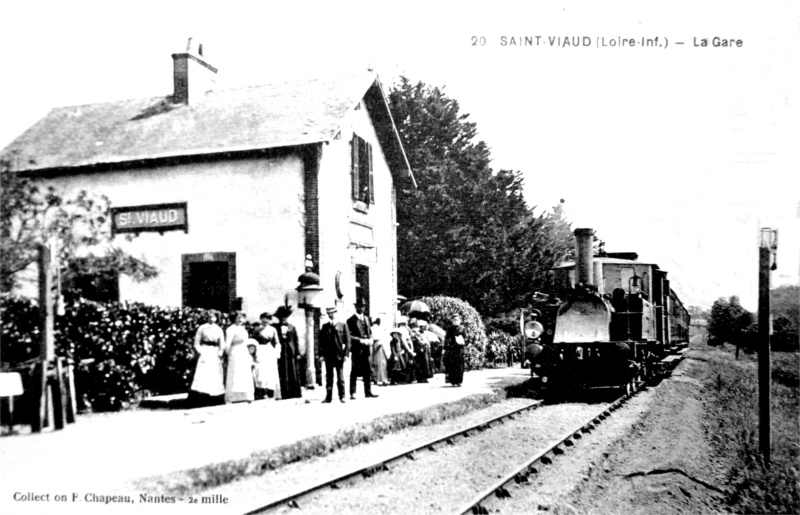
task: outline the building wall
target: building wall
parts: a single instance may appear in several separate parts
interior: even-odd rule
[[[373,318],[382,317],[384,327],[393,321],[397,293],[396,274],[396,238],[393,179],[367,110],[362,103],[359,108],[352,111],[341,131],[341,137],[324,146],[319,176],[320,208],[320,273],[325,305],[330,305],[337,301],[336,288],[336,275],[340,272],[343,297],[340,302],[340,310],[347,316],[354,312],[353,304],[356,299],[355,265],[369,266],[370,313]],[[351,192],[351,143],[354,133],[372,144],[375,203],[369,205],[366,213],[355,210]]]
[[[243,299],[243,309],[251,321],[264,311],[273,311],[284,302],[284,297],[288,292],[292,304],[296,305],[296,278],[302,273],[305,253],[303,191],[303,163],[298,155],[280,157],[219,161],[64,176],[51,180],[58,190],[70,197],[82,189],[107,196],[114,207],[180,202],[187,202],[189,232],[142,233],[129,243],[123,233],[115,236],[115,242],[134,255],[143,257],[159,270],[159,276],[149,281],[137,283],[123,276],[120,282],[120,299],[164,306],[180,306],[182,302],[182,276],[181,255],[211,252],[236,252],[237,296]],[[293,319],[300,330],[302,313],[296,313]]]

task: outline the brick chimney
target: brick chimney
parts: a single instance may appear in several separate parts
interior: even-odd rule
[[[174,86],[173,103],[192,104],[202,100],[206,92],[213,88],[218,70],[204,60],[202,44],[196,46],[189,37],[185,53],[172,54],[174,65]]]

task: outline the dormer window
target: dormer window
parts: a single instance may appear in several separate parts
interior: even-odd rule
[[[373,170],[372,148],[370,144],[362,138],[354,134],[352,142],[352,161],[351,165],[352,193],[353,200],[362,204],[365,209],[369,204],[374,204],[374,193]]]

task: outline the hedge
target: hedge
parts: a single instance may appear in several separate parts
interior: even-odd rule
[[[74,297],[66,303],[64,315],[55,317],[55,349],[57,355],[71,358],[78,365],[75,370],[75,382],[80,404],[95,411],[110,411],[122,409],[146,395],[185,392],[189,388],[194,367],[193,338],[204,310],[189,308],[164,308],[135,303],[97,303]],[[31,369],[25,362],[37,358],[39,351],[38,309],[31,300],[3,295],[0,299],[0,318],[2,322],[2,356],[4,364],[22,371]]]
[[[465,331],[465,366],[467,370],[481,369],[484,365],[486,348],[488,341],[484,324],[478,311],[465,301],[456,298],[443,296],[422,297],[420,300],[428,305],[431,310],[430,321],[446,330],[451,326],[450,320],[454,314],[460,314]]]

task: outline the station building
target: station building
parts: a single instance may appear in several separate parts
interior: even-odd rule
[[[375,73],[329,79],[308,80],[225,90],[213,90],[217,70],[193,47],[174,55],[174,88],[173,95],[54,109],[9,145],[2,154],[13,156],[12,172],[30,176],[70,198],[82,190],[109,197],[116,244],[158,268],[157,278],[137,283],[124,276],[118,277],[117,299],[159,305],[243,310],[251,320],[286,303],[294,306],[293,323],[304,337],[303,310],[298,309],[298,276],[306,271],[307,259],[321,280],[323,306],[337,302],[347,315],[357,300],[364,299],[372,316],[394,316],[397,296],[397,272],[395,190],[402,181],[415,184],[381,84]],[[139,236],[128,242],[129,232]]]

